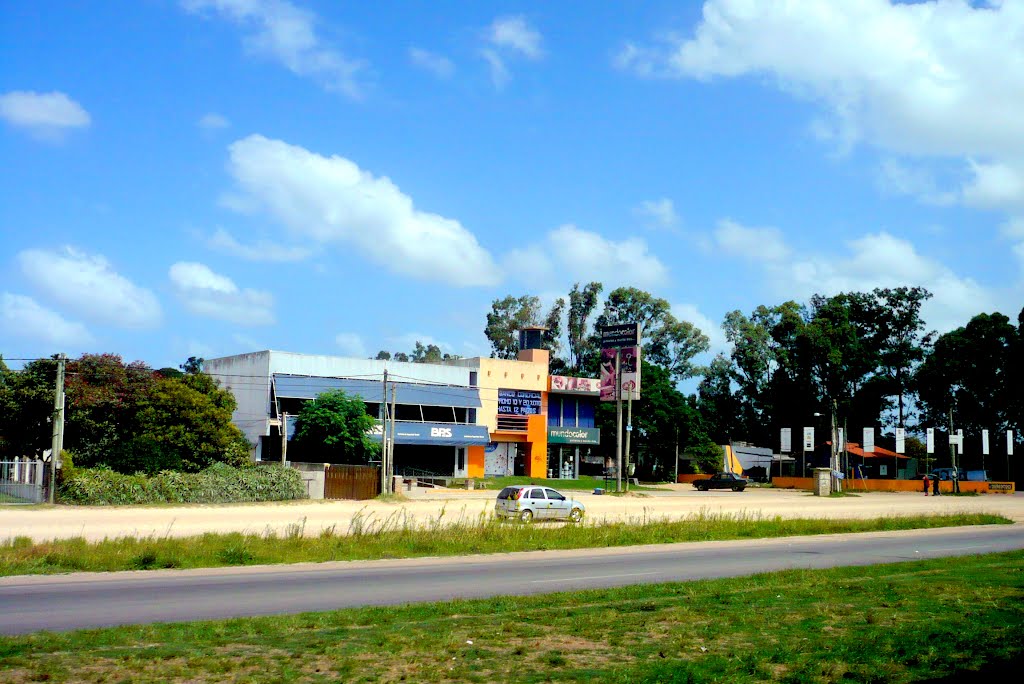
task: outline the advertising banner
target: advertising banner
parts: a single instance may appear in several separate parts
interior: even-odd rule
[[[989,429],[982,429],[982,453],[985,455],[989,455]]]
[[[792,449],[792,439],[791,428],[781,428],[780,433],[780,453],[791,453]]]
[[[874,427],[867,427],[863,429],[863,438],[862,447],[863,451],[869,453],[874,452],[875,447],[874,442]]]
[[[814,433],[815,431],[814,427],[803,427],[803,451],[814,451]]]
[[[1007,442],[1007,455],[1014,456],[1014,439],[1013,430],[1007,430],[1006,434]]]
[[[935,433],[934,428],[927,428],[926,433],[926,452],[929,454],[935,454]]]
[[[541,393],[537,391],[516,390],[508,389],[498,389],[498,414],[507,415],[535,415],[540,413],[541,407]]]
[[[552,392],[588,394],[597,394],[600,390],[600,383],[599,379],[576,377],[558,376],[552,375],[550,378],[550,388]]]
[[[845,451],[846,445],[845,428],[838,428],[838,451],[841,453]]]
[[[905,454],[905,428],[896,428],[895,432],[896,446],[895,453],[901,454]]]
[[[620,353],[621,396],[623,400],[640,398],[641,371],[640,354],[640,346],[633,346],[619,349],[611,348],[601,350],[600,401],[616,401],[615,361],[616,351]]]
[[[635,323],[602,326],[600,331],[601,337],[601,349],[617,349],[625,347],[634,347],[639,345],[639,324]]]

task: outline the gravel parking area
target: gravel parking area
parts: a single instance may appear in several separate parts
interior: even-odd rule
[[[290,527],[301,525],[306,535],[315,535],[332,526],[338,534],[347,532],[354,521],[406,521],[418,525],[491,515],[496,490],[419,490],[405,493],[409,499],[399,502],[309,501],[282,503],[132,507],[0,507],[0,540],[22,536],[38,541],[57,538],[82,537],[91,540],[124,536],[190,536],[210,532],[286,533]],[[816,497],[804,491],[751,488],[739,493],[728,491],[697,492],[689,485],[668,485],[666,491],[621,497],[566,492],[586,504],[588,521],[611,520],[678,519],[701,513],[793,518],[858,518],[935,513],[980,512],[1000,514],[1024,523],[1024,498],[1023,494],[967,497],[927,497],[917,493],[864,492],[851,497]]]

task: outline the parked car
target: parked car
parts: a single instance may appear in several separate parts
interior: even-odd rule
[[[585,504],[565,496],[552,488],[536,485],[517,485],[503,488],[498,494],[495,509],[496,515],[503,518],[516,518],[524,522],[530,522],[536,519],[544,520],[551,519],[566,519],[572,522],[580,522],[585,514]]]
[[[961,468],[955,469],[951,467],[944,467],[942,468],[936,468],[931,471],[931,476],[936,477],[943,481],[947,481],[953,479],[955,471],[956,473],[956,477],[962,481],[966,479],[965,471]]]
[[[733,473],[724,472],[720,472],[707,479],[697,480],[693,481],[693,486],[700,491],[706,491],[710,489],[731,489],[738,492],[744,490],[748,483],[747,479]]]

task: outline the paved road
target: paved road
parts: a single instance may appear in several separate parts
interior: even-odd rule
[[[159,571],[0,578],[0,633],[11,634],[141,623],[166,622],[317,611],[357,606],[380,605],[514,594],[521,595],[646,583],[738,576],[781,569],[865,565],[1024,548],[1024,524],[889,533],[796,537],[753,541],[694,543],[603,549],[535,552],[464,557],[229,568],[207,570]]]

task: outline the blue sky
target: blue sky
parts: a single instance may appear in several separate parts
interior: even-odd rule
[[[345,3],[292,0],[128,0],[104,3],[16,3],[0,12],[0,264],[0,352],[9,358],[110,351],[157,366],[266,348],[352,356],[411,349],[417,339],[460,355],[488,354],[482,331],[491,300],[509,294],[564,295],[576,280],[640,286],[670,301],[677,316],[695,322],[721,350],[723,314],[808,296],[907,284],[926,286],[936,294],[924,311],[931,327],[947,331],[980,312],[1000,310],[1015,318],[1024,298],[1024,2],[833,3],[829,0],[608,3]]]

